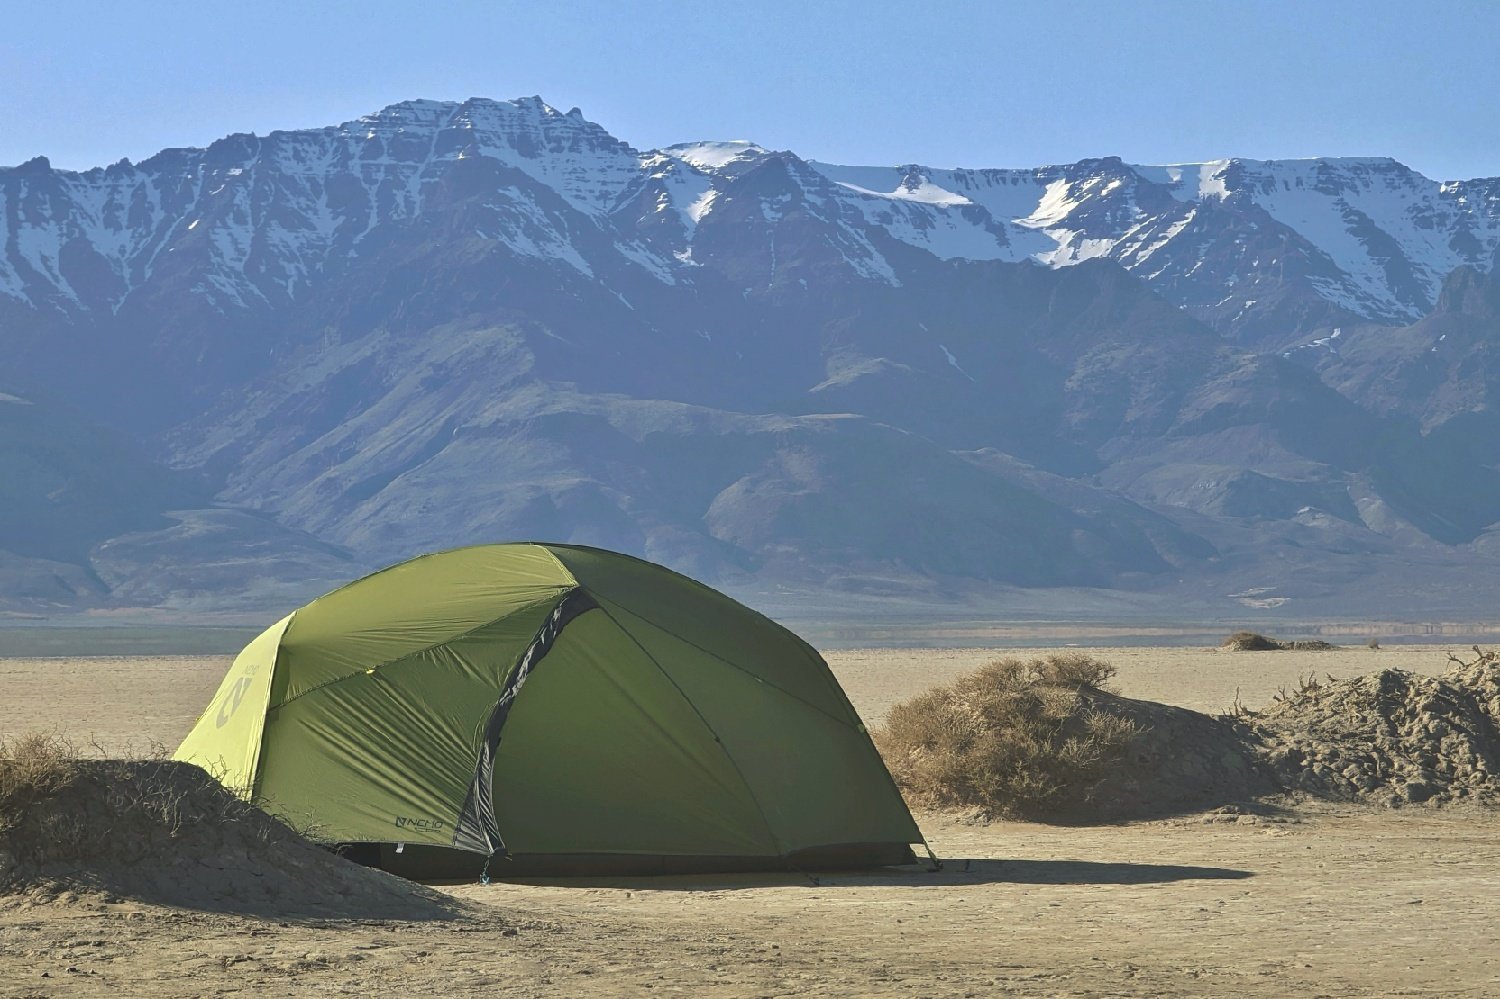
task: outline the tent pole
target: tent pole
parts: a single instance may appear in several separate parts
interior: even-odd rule
[[[935,873],[943,869],[943,861],[937,857],[930,845],[926,840],[924,835],[921,841],[931,865],[929,869],[929,873]]]

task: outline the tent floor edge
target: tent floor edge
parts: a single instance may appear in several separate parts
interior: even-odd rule
[[[488,875],[491,881],[539,877],[618,877],[852,870],[911,865],[918,862],[908,843],[851,843],[814,846],[782,855],[744,856],[627,854],[528,854],[496,855],[488,866]],[[368,865],[414,881],[473,883],[485,861],[485,855],[465,850],[408,843],[398,855],[395,843],[356,844],[361,858],[376,860]]]

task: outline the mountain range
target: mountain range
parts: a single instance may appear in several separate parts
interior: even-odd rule
[[[1337,616],[1484,614],[1500,559],[1500,451],[1491,345],[1500,340],[1500,179],[1436,183],[1388,158],[1134,166],[1110,157],[1030,170],[835,166],[737,140],[638,150],[573,111],[528,99],[405,102],[337,127],[247,135],[77,173],[38,159],[0,171],[0,605],[14,612],[273,609],[410,554],[474,542],[526,538],[598,544],[656,559],[770,607],[917,606],[992,612],[1040,600],[1051,611],[1208,617],[1259,609]]]

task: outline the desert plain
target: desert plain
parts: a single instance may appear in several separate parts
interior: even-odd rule
[[[1124,824],[1063,826],[1016,822],[979,823],[925,811],[916,817],[945,866],[937,873],[908,868],[863,872],[473,883],[441,887],[455,905],[451,918],[335,906],[318,916],[207,904],[192,908],[88,891],[0,896],[0,996],[421,995],[610,996],[1492,996],[1500,994],[1500,956],[1492,942],[1500,916],[1500,812],[1475,806],[1374,807],[1289,800],[1269,809],[1224,809]],[[229,657],[98,657],[62,659],[0,659],[0,738],[48,728],[99,754],[137,754],[177,743],[215,690]],[[1121,693],[1211,713],[1239,704],[1258,708],[1308,674],[1348,677],[1383,668],[1442,673],[1449,646],[1415,644],[1370,651],[1232,653],[1202,648],[1114,648],[1090,650],[1116,665]],[[832,651],[826,656],[865,721],[876,725],[893,704],[1002,655],[1028,656],[1032,650],[905,649]]]

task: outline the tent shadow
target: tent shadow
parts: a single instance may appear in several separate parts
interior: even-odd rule
[[[810,872],[774,872],[716,875],[680,875],[625,877],[508,878],[505,883],[565,887],[613,888],[649,891],[735,891],[774,887],[820,886],[829,887],[892,887],[937,888],[986,884],[1053,885],[1142,885],[1194,880],[1243,880],[1254,876],[1254,872],[1231,868],[1080,860],[976,859],[948,859],[941,870],[933,871],[921,866],[891,867],[860,871]]]
[[[943,869],[930,876],[945,879],[951,884],[996,883],[1051,885],[1128,885],[1157,884],[1191,880],[1240,880],[1253,877],[1253,872],[1241,869],[1182,865],[1074,860],[982,859],[945,860]]]

